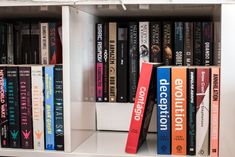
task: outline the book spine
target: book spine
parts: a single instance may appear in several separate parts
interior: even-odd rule
[[[61,23],[56,23],[56,28],[55,32],[56,34],[55,38],[56,42],[55,40],[56,44],[56,54],[55,52],[56,58],[55,56],[56,60],[56,64],[61,64],[63,63],[62,59],[63,61],[62,48],[62,40],[60,36],[60,32],[62,28],[62,27]]]
[[[213,26],[212,22],[203,22],[202,25],[202,39],[203,43],[202,41],[203,47],[203,65],[207,65],[206,66],[214,64],[213,63],[213,44],[212,46],[213,38]]]
[[[117,70],[116,66],[117,46],[116,48],[117,42],[117,23],[113,22],[114,23],[109,23],[109,101],[112,102],[116,102],[117,94],[117,78],[116,74]]]
[[[108,102],[109,100],[109,24],[107,23],[105,23],[104,26],[103,42],[103,98],[104,102]]]
[[[9,143],[8,126],[8,112],[7,95],[7,84],[6,71],[6,67],[0,67],[0,99],[0,109],[1,113],[0,122],[1,142],[1,147],[5,148],[8,147],[9,147]]]
[[[56,23],[54,22],[52,22],[48,24],[49,28],[49,64],[54,64],[58,63],[56,61],[56,53],[57,49],[56,44]]]
[[[189,69],[188,70],[187,76],[188,80],[187,96],[188,100],[188,113],[187,115],[188,119],[187,123],[188,127],[187,138],[187,154],[190,155],[195,155],[196,151],[196,88],[196,69],[192,68],[191,68]]]
[[[13,44],[13,24],[7,24],[7,63],[10,64],[14,64],[14,59]]]
[[[32,97],[32,108],[33,122],[34,140],[33,138],[34,144],[34,149],[37,150],[44,150],[45,145],[44,144],[44,107],[43,84],[43,70],[42,66],[32,66],[31,69],[31,77]]]
[[[151,22],[150,25],[150,62],[153,62],[158,63],[162,62],[162,56],[161,39],[161,22]]]
[[[40,35],[41,51],[41,64],[49,64],[49,24],[47,23],[40,23]]]
[[[31,68],[29,67],[19,67],[19,87],[20,105],[20,113],[21,131],[21,147],[25,149],[33,149],[33,135],[32,116],[32,112],[31,93]]]
[[[55,65],[54,72],[54,96],[55,114],[55,149],[58,150],[64,150],[64,125],[63,120],[64,122],[63,113],[63,69],[62,65]]]
[[[45,133],[45,138],[46,136],[45,145],[45,149],[50,150],[54,150],[55,148],[55,135],[54,118],[54,66],[46,66],[45,69],[45,83],[44,81],[45,88],[44,86],[45,92],[45,128],[46,126]]]
[[[22,53],[22,45],[21,40],[22,42],[21,35],[21,25],[22,24],[18,23],[14,25],[14,33],[13,37],[14,43],[14,60],[15,64],[22,64],[22,58],[23,60]]]
[[[218,157],[219,155],[219,131],[220,111],[220,68],[218,67],[214,67],[212,68],[211,69],[211,89],[211,113],[210,136],[210,156],[213,157]]]
[[[137,152],[139,145],[139,139],[142,126],[143,119],[146,105],[149,87],[152,73],[153,66],[152,64],[144,63],[143,63],[138,84],[136,95],[136,100],[138,101],[135,101],[132,113],[132,116],[129,131],[126,146],[125,150],[127,153],[131,153],[134,154]]]
[[[104,101],[103,100],[103,25],[102,23],[98,23],[96,26],[97,28],[96,33],[96,100],[100,102]]]
[[[127,102],[128,100],[128,71],[127,62],[128,58],[127,45],[127,28],[125,27],[120,26],[118,29],[118,44],[117,51],[118,49],[117,60],[117,74],[118,72],[117,79],[117,101],[120,102]]]
[[[172,81],[171,79],[172,87],[172,115],[172,154],[177,155],[186,155],[187,149],[186,147],[187,143],[187,95],[186,91],[187,85],[187,69],[182,67],[183,68],[179,68],[175,67],[176,68],[172,68],[171,75],[172,73]]]
[[[209,72],[210,74],[209,68],[198,68],[197,71],[197,79],[196,98],[196,154],[199,155],[204,156],[208,156],[209,154],[209,120],[210,110],[209,105],[210,101],[210,89]]]
[[[194,38],[193,37],[194,42],[194,46],[193,44],[194,50],[194,65],[203,65],[202,47],[202,23],[200,22],[194,22],[193,31],[194,29],[193,33],[194,32],[193,34]]]
[[[136,22],[133,22],[129,23],[129,101],[134,104],[136,92],[138,82],[139,72],[139,56],[138,51],[139,53],[138,46],[138,23]]]
[[[184,65],[183,64],[183,59],[184,53],[183,55],[184,49],[184,27],[183,22],[175,22],[175,44],[174,49],[175,47],[174,56],[174,61],[175,65],[180,66]]]
[[[31,23],[30,37],[31,41],[30,39],[31,44],[30,42],[31,48],[31,63],[34,64],[39,64],[39,59],[40,45],[39,47],[40,43],[39,45],[40,39],[40,32],[39,23]]]
[[[20,107],[19,103],[18,86],[18,68],[16,67],[8,67],[7,70],[7,90],[8,108],[8,114],[9,120],[8,118],[9,126],[9,131],[10,141],[9,139],[10,148],[19,148],[21,147],[20,136]]]
[[[184,24],[185,28],[184,35],[184,65],[190,66],[193,65],[193,23],[191,22],[185,22]]]
[[[214,54],[213,65],[220,65],[221,63],[221,23],[216,21],[215,23],[214,21]]]
[[[22,46],[21,49],[22,47],[21,53],[22,51],[22,64],[31,64],[31,47],[30,30],[31,28],[30,23],[23,23],[21,29],[21,42]]]
[[[166,65],[172,65],[173,63],[173,58],[172,60],[173,55],[172,44],[172,23],[170,22],[163,22],[163,63]]]
[[[157,134],[157,153],[160,154],[171,154],[171,106],[171,82],[170,84],[171,78],[171,69],[169,68],[158,68],[156,72],[157,82]]]
[[[3,64],[7,64],[7,26],[4,24],[0,24],[0,37],[1,35],[0,39],[0,43],[1,41],[0,46],[1,44],[0,48],[1,52],[0,53],[0,63]]]
[[[149,62],[150,57],[149,52],[149,22],[139,22],[139,70],[141,70],[142,64],[144,62]]]

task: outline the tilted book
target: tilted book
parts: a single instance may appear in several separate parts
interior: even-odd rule
[[[55,135],[54,110],[54,66],[45,66],[45,72],[44,85],[45,93],[44,91],[45,103],[45,141],[45,149],[50,150],[54,150],[55,148]]]
[[[138,84],[136,95],[136,99],[134,104],[130,126],[127,140],[126,145],[126,147],[125,152],[135,154],[139,148],[143,143],[145,141],[148,130],[149,125],[155,101],[155,92],[156,88],[154,85],[154,75],[152,75],[153,70],[154,68],[154,64],[148,63],[143,63]]]
[[[31,68],[29,67],[19,67],[19,87],[20,105],[20,113],[21,131],[21,147],[25,149],[33,149],[33,132],[32,115],[32,111],[31,92]]]
[[[34,149],[37,150],[44,150],[45,147],[44,142],[44,103],[43,84],[44,86],[43,79],[43,67],[41,66],[32,66],[31,69],[31,74],[32,100],[32,107],[33,125],[33,132]]]
[[[9,142],[8,127],[8,111],[7,94],[7,75],[6,77],[7,68],[5,67],[0,67],[0,100],[0,109],[1,113],[0,120],[0,124],[1,142],[1,147],[9,147]]]
[[[171,68],[169,67],[160,67],[156,69],[157,91],[157,139],[157,153],[160,154],[171,154]]]
[[[197,79],[196,98],[196,154],[199,155],[204,156],[208,156],[209,154],[209,127],[210,107],[210,70],[209,68],[205,68],[201,67],[203,68],[197,68]]]
[[[172,106],[172,134],[172,154],[177,155],[186,155],[187,151],[187,91],[187,69],[184,67],[173,67],[171,73],[171,88],[172,102],[171,100]]]
[[[218,157],[219,155],[219,130],[220,112],[220,68],[218,67],[212,67],[211,70],[211,105],[210,124],[210,156],[213,157]]]

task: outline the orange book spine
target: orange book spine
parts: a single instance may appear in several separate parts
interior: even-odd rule
[[[187,138],[187,119],[186,121],[187,115],[187,92],[186,88],[187,84],[187,69],[184,67],[173,67],[172,70],[172,154],[177,155],[186,155],[187,150],[186,146],[187,142],[186,136]]]
[[[211,140],[210,153],[211,157],[218,157],[219,155],[219,117],[220,99],[220,68],[218,67],[212,67],[211,70],[211,89],[212,87],[211,94],[211,125],[210,142]]]

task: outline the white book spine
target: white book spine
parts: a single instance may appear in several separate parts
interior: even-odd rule
[[[150,55],[149,52],[149,22],[139,22],[139,64],[140,62],[139,66],[139,70],[141,70],[142,64],[144,62],[149,62]]]
[[[44,113],[43,98],[44,100],[43,93],[43,75],[42,66],[32,66],[31,69],[31,75],[32,93],[32,106],[33,122],[34,140],[34,149],[39,150],[44,150]]]
[[[41,64],[49,64],[49,27],[48,23],[40,23],[40,35],[41,51]]]

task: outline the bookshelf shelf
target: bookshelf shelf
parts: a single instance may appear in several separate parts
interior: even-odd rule
[[[129,17],[139,15],[144,17],[149,16],[156,16],[160,17],[185,15],[202,17],[209,16],[215,21],[221,22],[221,39],[222,43],[221,48],[221,72],[221,106],[220,139],[220,156],[227,157],[233,155],[235,134],[235,121],[230,120],[234,118],[235,108],[233,97],[235,92],[235,76],[233,72],[235,53],[233,53],[235,20],[231,15],[235,15],[235,1],[229,0],[210,0],[206,1],[200,0],[193,1],[189,0],[184,1],[180,0],[162,0],[158,1],[150,0],[122,0],[128,9],[125,12],[120,4],[120,0],[78,0],[80,1],[68,0],[53,1],[39,0],[30,1],[24,0],[4,0],[0,2],[0,18],[8,17],[12,18],[23,17],[52,17],[61,18],[63,27],[62,33],[63,39],[63,43],[64,109],[65,147],[65,152],[51,151],[42,151],[15,149],[8,149],[0,148],[0,156],[39,157],[47,157],[51,156],[64,157],[97,156],[101,157],[116,156],[138,156],[142,157],[146,156],[156,156],[156,134],[149,134],[147,140],[136,155],[125,154],[125,148],[127,132],[119,132],[124,130],[129,127],[130,115],[132,104],[126,103],[95,103],[95,52],[95,23],[107,15],[110,17]],[[125,121],[121,127],[114,124],[121,121]],[[114,130],[112,131],[97,131],[100,126],[104,130]],[[152,128],[156,127],[156,122],[152,120]],[[19,11],[12,13],[12,6]],[[108,125],[106,120],[111,116],[108,123],[115,125]],[[29,8],[30,11],[25,12],[25,8]],[[40,9],[35,12],[34,7]],[[49,12],[42,11],[47,8]],[[124,107],[125,112],[121,113]],[[118,119],[118,115],[123,117]]]

